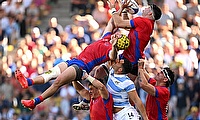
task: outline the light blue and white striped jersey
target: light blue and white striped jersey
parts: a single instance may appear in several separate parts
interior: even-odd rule
[[[119,75],[112,73],[115,71],[112,69],[111,68],[110,73],[107,83],[107,87],[108,91],[112,94],[114,102],[114,107],[121,107],[119,108],[131,106],[130,101],[129,103],[129,99],[128,92],[135,90],[136,90],[134,83],[130,79],[127,75]]]

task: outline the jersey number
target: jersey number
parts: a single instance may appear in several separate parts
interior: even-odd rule
[[[132,119],[130,118],[134,117],[134,115],[131,111],[130,113],[128,113],[129,118]]]

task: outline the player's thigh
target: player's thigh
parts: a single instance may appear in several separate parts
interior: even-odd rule
[[[72,66],[70,66],[60,74],[57,78],[55,82],[60,85],[62,85],[67,84],[76,79],[76,71],[74,67]]]

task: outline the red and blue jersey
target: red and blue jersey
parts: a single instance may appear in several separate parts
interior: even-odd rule
[[[103,38],[89,45],[75,58],[71,60],[68,60],[67,62],[69,66],[75,64],[79,66],[80,68],[85,70],[89,73],[94,67],[103,63],[110,60],[109,55],[109,53],[112,48],[112,44],[110,42],[111,37],[111,33],[109,32],[105,34]]]
[[[130,20],[130,23],[132,27],[129,32],[128,37],[130,40],[130,45],[125,51],[124,49],[123,55],[125,58],[132,62],[133,65],[136,65],[138,60],[145,57],[143,52],[148,43],[150,39],[150,37],[153,31],[154,25],[154,21],[147,18],[139,17],[133,18],[135,19]]]
[[[99,97],[95,99],[91,99],[90,104],[90,116],[91,120],[113,120],[113,99],[111,94],[109,92],[109,98],[107,100],[103,99],[100,95]]]
[[[149,119],[150,120],[168,120],[167,113],[166,114],[167,106],[168,102],[170,98],[170,93],[167,87],[163,86],[156,86],[155,85],[156,81],[156,80],[151,78],[149,81],[149,83],[155,86],[155,87],[156,93],[155,96],[149,95],[149,94],[147,95],[146,104],[146,112]]]

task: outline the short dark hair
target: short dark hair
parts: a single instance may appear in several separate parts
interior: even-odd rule
[[[162,12],[159,6],[158,6],[154,4],[149,4],[153,11],[154,19],[157,20],[161,18]]]
[[[163,74],[166,76],[167,76],[168,81],[166,83],[166,87],[168,87],[174,83],[174,78],[175,76],[173,71],[168,67],[164,67],[162,70]]]
[[[123,73],[126,74],[131,72],[132,70],[132,64],[128,59],[124,58],[122,59],[124,59],[124,63],[122,65],[123,69]]]

